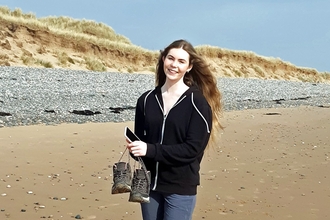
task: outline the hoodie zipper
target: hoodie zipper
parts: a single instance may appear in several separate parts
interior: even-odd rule
[[[167,117],[172,109],[182,101],[186,96],[186,95],[179,99],[169,110],[166,115],[164,115],[164,111],[160,102],[156,94],[156,99],[161,110],[163,115],[163,120],[161,132],[161,137],[160,144],[164,143],[163,142],[164,132],[165,128],[165,124]],[[156,162],[156,170],[155,181],[154,185],[152,189],[153,191],[156,190],[158,178],[158,174],[159,162]]]

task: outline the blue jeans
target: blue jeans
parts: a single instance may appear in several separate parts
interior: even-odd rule
[[[150,203],[142,203],[141,205],[143,220],[171,220],[175,219],[184,220],[191,220],[194,209],[196,202],[196,195],[183,195],[163,193],[158,192],[154,191],[150,191]]]

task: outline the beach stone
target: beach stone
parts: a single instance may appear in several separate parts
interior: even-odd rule
[[[146,74],[84,71],[78,70],[23,67],[0,66],[0,128],[5,127],[33,125],[37,124],[54,125],[64,123],[76,123],[80,124],[91,122],[117,122],[134,121],[135,107],[138,97],[146,91],[154,88],[154,74]],[[316,106],[324,108],[330,106],[330,83],[316,83],[280,80],[269,80],[246,78],[226,78],[218,77],[217,84],[222,94],[222,101],[224,110],[229,111],[249,109],[272,108],[288,108],[300,106]]]

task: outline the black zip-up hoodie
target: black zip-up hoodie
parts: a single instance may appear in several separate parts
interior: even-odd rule
[[[172,193],[184,195],[195,195],[197,192],[197,187],[200,183],[199,169],[202,158],[209,139],[212,126],[212,114],[211,109],[205,98],[201,92],[196,86],[192,86],[183,94],[165,116],[163,112],[163,103],[160,86],[154,89],[146,92],[138,99],[136,108],[135,123],[135,132],[140,139],[147,143],[147,151],[146,156],[142,157],[148,170],[151,170],[151,190],[167,193]]]

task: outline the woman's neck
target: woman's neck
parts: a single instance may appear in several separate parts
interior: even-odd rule
[[[183,81],[184,80],[180,80],[176,82],[170,82],[166,80],[163,86],[161,87],[162,93],[167,92],[165,93],[172,94],[177,94],[177,93],[181,94],[189,88]]]

